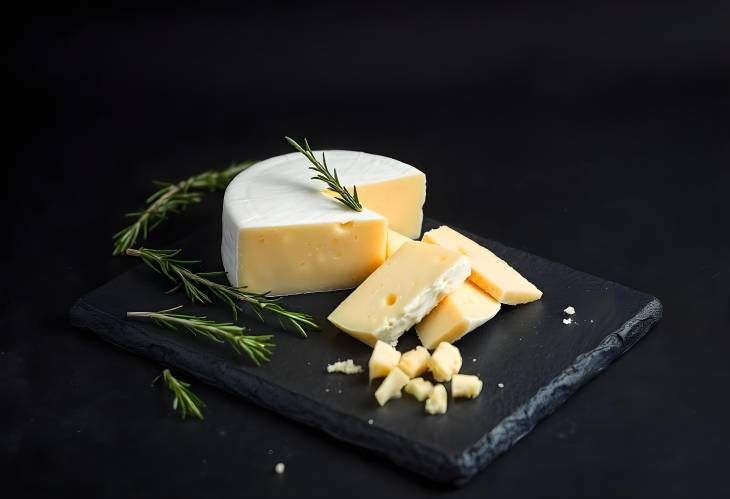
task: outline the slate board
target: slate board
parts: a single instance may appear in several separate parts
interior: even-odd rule
[[[93,331],[111,343],[192,376],[255,403],[323,431],[343,441],[369,449],[406,468],[436,481],[463,484],[527,434],[537,423],[557,409],[568,397],[636,343],[662,316],[662,306],[656,298],[478,236],[461,231],[510,263],[545,292],[541,301],[516,307],[504,306],[499,315],[457,343],[465,359],[461,373],[479,374],[485,383],[481,396],[474,401],[450,399],[447,415],[426,416],[423,405],[407,395],[379,408],[372,395],[378,384],[368,385],[367,374],[346,376],[325,373],[327,363],[349,358],[366,367],[370,348],[335,329],[325,318],[348,294],[344,291],[285,297],[287,306],[312,313],[324,329],[304,339],[291,332],[278,331],[273,359],[259,369],[224,346],[185,333],[162,330],[149,323],[124,319],[126,311],[162,309],[184,303],[186,311],[228,321],[231,313],[224,306],[188,307],[183,294],[164,295],[170,284],[141,264],[78,300],[69,313],[73,325]],[[187,256],[203,256],[206,270],[219,268],[220,227],[210,227],[181,243]],[[263,325],[250,315],[239,319],[257,334],[273,330],[276,324]],[[418,344],[413,330],[402,337],[398,347],[402,352]],[[575,306],[574,324],[563,325],[564,307]],[[433,220],[425,219],[424,231],[441,224]]]

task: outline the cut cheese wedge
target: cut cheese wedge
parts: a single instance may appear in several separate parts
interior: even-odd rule
[[[416,325],[416,331],[423,346],[428,349],[434,349],[442,342],[453,343],[494,317],[500,309],[501,305],[488,294],[470,282],[465,283],[441,301],[421,322]]]
[[[386,258],[388,258],[394,254],[405,242],[413,240],[393,230],[388,230],[387,239]]]
[[[279,295],[352,288],[358,285],[385,260],[388,227],[415,238],[420,234],[426,182],[424,174],[415,168],[391,158],[353,151],[325,151],[330,170],[335,169],[342,184],[350,188],[356,184],[363,210],[358,212],[344,206],[329,196],[323,182],[312,179],[311,165],[301,153],[293,153],[259,162],[237,175],[226,189],[223,211],[223,233],[221,251],[224,269],[232,286],[245,286],[252,292],[268,292]],[[321,151],[314,154],[321,159]]]
[[[472,270],[470,280],[501,303],[513,305],[531,302],[541,298],[542,292],[525,278],[517,271],[489,250],[447,226],[442,226],[425,233],[423,237],[423,241],[441,246],[460,253],[468,257]]]
[[[463,283],[470,273],[469,261],[462,255],[441,247],[416,241],[405,242],[397,252],[377,269],[330,314],[328,319],[341,330],[372,346],[379,340],[394,345],[402,334],[418,322],[436,306],[442,298],[452,292]]]

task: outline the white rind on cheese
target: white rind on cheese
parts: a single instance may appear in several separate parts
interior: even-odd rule
[[[369,345],[373,345],[379,340],[395,346],[398,338],[431,311],[441,299],[462,284],[471,272],[468,261],[464,256],[441,247],[416,241],[405,242],[398,251],[374,272],[331,313],[328,319],[340,329]]]
[[[312,179],[311,165],[301,153],[293,153],[276,157],[257,163],[242,172],[233,179],[226,190],[222,217],[223,229],[221,252],[224,268],[232,286],[247,286],[251,291],[287,294],[350,288],[355,286],[384,261],[388,227],[417,238],[421,229],[423,204],[425,200],[425,175],[414,167],[387,157],[352,151],[325,151],[329,170],[335,169],[342,184],[349,187],[356,185],[364,209],[360,212],[349,209],[325,194],[326,184]],[[322,151],[317,151],[314,156],[321,158]]]

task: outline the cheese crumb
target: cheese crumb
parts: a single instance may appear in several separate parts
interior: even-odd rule
[[[564,311],[566,314],[571,315],[575,314],[575,310],[573,306],[568,306]]]
[[[568,325],[572,323],[572,319],[570,318],[564,318],[563,321],[564,324]]]
[[[400,398],[402,388],[408,383],[409,379],[407,375],[398,367],[394,367],[386,377],[376,391],[374,395],[379,405],[382,406],[389,400],[393,398]]]
[[[443,384],[436,384],[425,402],[425,411],[429,414],[433,415],[446,413],[447,409],[447,393]]]
[[[498,386],[500,388],[504,388],[505,385],[502,383],[498,383],[497,387]]]
[[[430,355],[427,349],[421,346],[417,346],[416,348],[405,353],[401,357],[398,366],[409,378],[414,378],[421,375],[426,371],[428,362]]]
[[[280,474],[279,475],[283,474],[285,470],[285,466],[284,463],[280,462],[276,464],[274,469],[276,474]]]
[[[451,382],[451,393],[454,398],[475,398],[479,396],[483,386],[483,383],[476,375],[453,374]]]
[[[332,364],[327,364],[327,372],[330,373],[354,374],[363,373],[363,367],[355,364],[352,359],[348,359],[344,361],[338,361]]]
[[[382,341],[378,340],[373,350],[369,363],[369,377],[371,381],[376,378],[387,376],[394,367],[398,366],[402,354],[396,350],[393,346]]]
[[[429,359],[428,364],[429,369],[432,373],[435,380],[441,382],[447,381],[451,380],[452,375],[458,373],[462,366],[462,358],[458,348],[446,342],[441,342],[433,353]]]
[[[433,389],[433,385],[428,381],[420,377],[417,377],[409,381],[405,388],[405,392],[408,393],[414,397],[419,401],[424,401],[430,394]]]
[[[371,419],[367,419],[369,420],[367,421],[369,425],[371,425],[375,422],[374,421],[371,417]]]

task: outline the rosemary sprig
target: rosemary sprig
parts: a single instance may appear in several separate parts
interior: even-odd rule
[[[221,190],[225,188],[235,175],[252,165],[254,161],[247,161],[230,166],[222,170],[210,170],[188,178],[177,183],[172,183],[156,181],[152,183],[162,188],[146,199],[146,207],[138,211],[126,214],[126,216],[137,218],[134,222],[113,235],[114,243],[113,255],[123,255],[128,248],[134,247],[141,235],[143,241],[147,239],[148,233],[153,230],[171,214],[176,214],[185,210],[189,205],[201,202],[205,190],[210,191]]]
[[[285,138],[291,146],[304,155],[312,164],[309,168],[318,174],[311,179],[325,182],[331,190],[340,195],[335,199],[352,210],[358,211],[362,211],[362,206],[359,201],[356,186],[353,186],[353,195],[345,187],[340,184],[336,169],[329,171],[324,152],[322,154],[322,163],[316,159],[306,138],[304,140],[304,147],[300,146],[296,141],[287,136]]]
[[[186,419],[188,414],[201,420],[203,420],[202,408],[207,405],[189,389],[190,383],[184,382],[174,377],[168,369],[166,369],[152,381],[153,386],[157,380],[161,377],[166,386],[174,395],[172,406],[174,411],[179,409],[181,419]]]
[[[242,310],[239,301],[247,302],[256,315],[263,321],[262,312],[266,311],[278,316],[280,324],[284,327],[284,320],[303,336],[307,336],[307,329],[318,331],[319,327],[314,321],[313,317],[306,313],[290,311],[281,305],[278,297],[273,297],[266,293],[257,293],[246,291],[244,287],[235,287],[211,281],[208,277],[225,274],[222,272],[214,272],[196,273],[190,270],[187,265],[199,263],[198,261],[176,259],[181,250],[160,250],[144,248],[126,250],[126,254],[130,256],[139,257],[151,268],[171,280],[175,285],[168,293],[174,292],[182,287],[190,300],[194,303],[211,303],[212,299],[204,289],[223,302],[230,306],[236,320],[238,311]]]
[[[198,316],[174,313],[180,306],[155,312],[127,312],[127,317],[139,317],[151,319],[159,326],[172,330],[177,330],[179,326],[194,334],[201,334],[218,343],[228,342],[237,353],[245,352],[257,366],[270,359],[271,349],[276,345],[270,341],[274,335],[245,335],[246,328],[230,323],[223,323],[212,321],[203,316]]]

